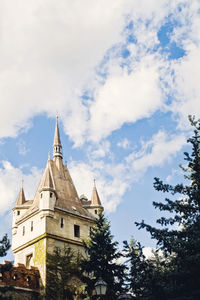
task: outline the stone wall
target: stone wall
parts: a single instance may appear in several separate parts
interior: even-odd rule
[[[30,269],[28,269],[22,264],[18,264],[16,267],[12,266],[11,262],[5,261],[4,264],[0,264],[0,286],[3,287],[11,287],[11,290],[4,293],[6,294],[3,295],[11,295],[13,300],[22,300],[20,299],[29,300],[35,300],[39,299],[40,291],[40,277],[38,269],[34,267],[30,267]]]

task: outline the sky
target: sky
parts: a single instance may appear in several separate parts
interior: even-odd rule
[[[200,0],[103,0],[99,1],[87,0],[28,0],[1,0],[0,6],[0,178],[0,238],[6,232],[11,239],[12,217],[12,209],[23,181],[26,199],[32,199],[47,161],[49,150],[52,154],[52,148],[56,115],[59,115],[59,124],[65,162],[68,166],[79,195],[85,194],[90,199],[95,178],[98,192],[105,209],[106,215],[111,223],[111,231],[115,238],[121,245],[123,240],[129,240],[132,236],[146,247],[155,247],[155,243],[144,230],[138,230],[133,222],[144,220],[153,226],[160,212],[153,208],[152,201],[162,201],[164,197],[153,189],[154,176],[170,184],[183,182],[183,176],[178,163],[184,163],[183,151],[191,151],[187,144],[187,138],[192,134],[188,119],[189,113],[200,119]],[[13,259],[11,250],[6,259]]]

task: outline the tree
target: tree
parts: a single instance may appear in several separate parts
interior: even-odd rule
[[[169,184],[164,184],[159,178],[155,178],[154,187],[157,191],[171,194],[172,199],[165,198],[165,202],[153,202],[153,206],[159,210],[172,214],[168,218],[166,214],[156,221],[161,227],[157,228],[143,222],[135,224],[140,228],[145,228],[150,234],[153,239],[157,240],[157,245],[164,253],[166,257],[165,279],[166,277],[165,291],[166,299],[189,300],[200,299],[200,120],[196,121],[194,117],[189,116],[190,123],[194,129],[194,134],[186,141],[192,146],[191,153],[184,152],[184,158],[187,163],[186,167],[180,166],[184,174],[185,183],[177,184],[173,186]]]
[[[53,299],[57,300],[68,299],[75,299],[74,296],[78,294],[81,295],[82,293],[81,286],[82,282],[81,280],[82,276],[81,271],[81,257],[79,253],[75,253],[70,247],[65,247],[63,251],[59,248],[55,248],[53,254],[47,254],[47,280],[46,295],[47,299]]]
[[[163,277],[163,260],[161,256],[155,251],[153,251],[151,257],[147,259],[143,252],[143,248],[139,242],[137,242],[132,238],[130,242],[124,241],[124,255],[127,259],[125,263],[128,265],[128,270],[126,279],[128,284],[128,288],[132,293],[137,300],[161,300],[159,299],[165,300],[163,288],[164,284]]]
[[[5,234],[0,242],[0,257],[2,257],[6,256],[7,252],[11,246],[7,234]],[[0,299],[12,299],[12,297],[7,294],[11,291],[13,291],[13,287],[9,286],[1,286],[0,289]],[[3,276],[5,272],[10,270],[11,267],[12,269],[12,264],[5,264],[0,267],[0,272],[2,275]]]
[[[10,242],[8,238],[7,234],[5,234],[2,239],[1,241],[0,239],[0,257],[2,257],[6,255],[8,250],[9,250],[10,246],[11,248]]]
[[[88,256],[83,262],[82,266],[84,271],[90,276],[87,282],[89,294],[91,295],[95,282],[101,277],[107,284],[107,291],[106,296],[108,300],[116,299],[117,292],[122,291],[123,287],[124,266],[116,261],[122,256],[117,249],[118,243],[113,241],[113,237],[110,230],[110,225],[104,215],[101,212],[96,220],[95,225],[91,228],[91,232],[89,240],[84,242],[84,247]]]

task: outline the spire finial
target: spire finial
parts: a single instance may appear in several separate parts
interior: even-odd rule
[[[52,159],[51,158],[51,154],[49,150],[48,155],[48,160]]]
[[[24,185],[24,179],[22,178],[21,185],[22,189]]]
[[[53,152],[53,157],[57,157],[58,156],[62,158],[62,147],[60,139],[60,136],[58,122],[58,116],[56,116],[55,134],[54,137]]]
[[[94,187],[96,187],[96,179],[94,177],[93,181],[94,179]]]

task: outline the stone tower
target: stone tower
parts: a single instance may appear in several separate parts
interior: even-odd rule
[[[31,266],[38,267],[43,285],[45,286],[46,280],[46,261],[47,253],[52,253],[55,247],[64,248],[65,244],[76,250],[83,251],[82,240],[88,238],[91,226],[93,226],[95,218],[99,210],[103,210],[95,185],[92,194],[92,198],[90,202],[85,197],[79,198],[69,172],[67,166],[63,164],[62,147],[57,119],[56,123],[53,147],[53,160],[48,159],[46,166],[33,200],[26,200],[23,188],[21,188],[15,205],[13,209],[12,249],[15,257],[15,264],[20,263],[25,264],[28,269]]]

